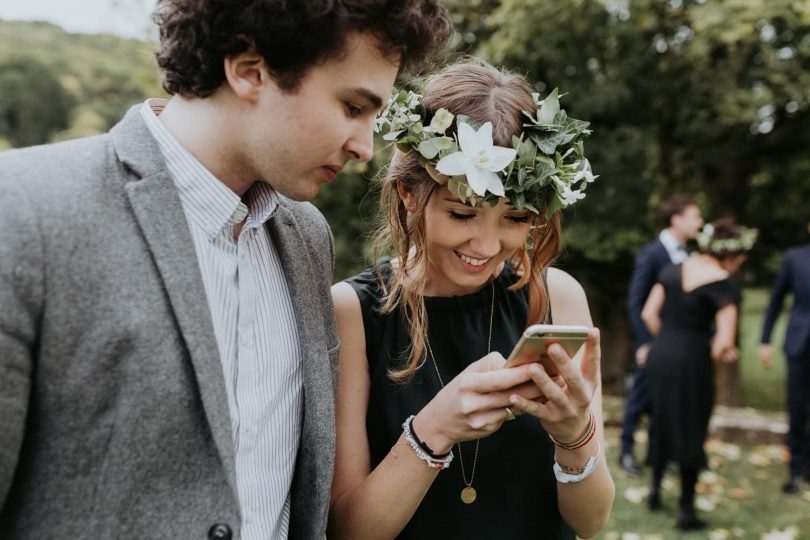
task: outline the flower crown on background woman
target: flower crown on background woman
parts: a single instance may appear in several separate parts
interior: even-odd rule
[[[590,163],[584,154],[583,139],[590,134],[589,123],[569,117],[560,105],[556,87],[544,100],[539,100],[539,93],[532,94],[537,110],[532,112],[523,111],[527,121],[521,134],[512,138],[512,149],[493,145],[491,121],[480,125],[468,116],[454,115],[444,108],[438,109],[426,126],[427,112],[420,95],[408,90],[394,90],[388,104],[375,122],[375,132],[384,133],[383,139],[394,142],[402,153],[417,152],[419,161],[434,180],[447,187],[463,201],[475,205],[481,199],[496,205],[499,197],[506,197],[513,208],[538,214],[544,209],[547,217],[585,197],[584,189],[599,176],[592,174]],[[445,134],[455,119],[457,133],[452,137]]]
[[[711,224],[706,224],[697,236],[696,239],[698,245],[701,250],[712,254],[720,254],[741,253],[751,250],[758,236],[758,230],[752,228],[738,227],[738,234],[732,237],[720,238],[715,237],[715,227]]]

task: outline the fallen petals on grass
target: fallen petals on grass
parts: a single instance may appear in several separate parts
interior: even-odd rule
[[[755,466],[762,467],[771,465],[774,462],[769,457],[763,454],[752,452],[748,457],[748,462]]]
[[[733,488],[728,491],[729,497],[734,500],[741,501],[750,498],[754,495],[753,491],[749,488]]]
[[[761,445],[753,448],[749,454],[748,461],[755,466],[767,466],[773,464],[785,464],[789,458],[789,455],[785,447],[781,445]]]
[[[709,532],[708,535],[709,540],[728,540],[731,536],[731,532],[726,529],[716,529]]]
[[[733,461],[739,460],[742,454],[742,450],[738,445],[721,441],[717,439],[711,439],[706,446],[709,453],[718,455],[728,460]]]
[[[716,501],[709,497],[699,496],[695,502],[695,506],[700,510],[706,512],[711,512],[715,510],[717,506]]]
[[[642,503],[649,492],[648,488],[644,488],[630,487],[625,490],[624,495],[625,499],[634,504],[638,504]]]
[[[790,526],[783,531],[781,530],[774,529],[768,532],[762,534],[761,540],[795,540],[798,536],[799,531],[797,526]]]

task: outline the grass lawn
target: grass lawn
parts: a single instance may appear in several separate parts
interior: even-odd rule
[[[730,444],[711,438],[707,444],[711,470],[701,473],[697,502],[700,517],[710,523],[707,530],[685,534],[674,529],[675,515],[679,490],[678,471],[674,468],[668,473],[663,486],[664,510],[652,512],[647,509],[645,501],[651,472],[647,469],[643,478],[638,479],[630,478],[616,466],[619,450],[618,445],[619,427],[609,427],[607,431],[608,460],[616,485],[616,499],[609,524],[596,538],[604,540],[644,540],[697,539],[726,540],[737,539],[786,540],[810,537],[810,488],[806,482],[803,493],[790,496],[781,494],[780,488],[786,477],[786,449],[780,445],[754,447]],[[636,455],[641,458],[646,452],[644,434],[641,429],[637,434]]]
[[[757,349],[761,335],[764,314],[769,298],[769,291],[765,289],[744,289],[740,320],[741,356],[740,362],[741,378],[741,399],[744,406],[768,410],[785,410],[785,380],[786,366],[782,349],[787,321],[787,312],[780,316],[771,338],[775,351],[774,360],[770,368],[763,368],[757,357]]]
[[[779,491],[787,475],[787,451],[783,445],[763,446],[737,445],[711,438],[707,444],[711,469],[701,474],[697,500],[700,516],[709,522],[708,530],[685,534],[674,529],[679,487],[677,469],[673,467],[666,478],[663,488],[664,511],[651,512],[645,507],[650,471],[646,469],[644,477],[637,479],[629,477],[617,467],[620,428],[610,426],[607,430],[607,455],[617,490],[617,494],[610,522],[596,538],[604,540],[647,540],[692,539],[729,540],[733,539],[786,540],[810,537],[810,483],[806,483],[804,492],[796,496],[785,496]],[[769,299],[769,291],[765,289],[745,289],[743,297],[740,325],[741,355],[740,365],[742,406],[765,410],[785,411],[785,359],[781,351],[787,320],[786,313],[781,316],[771,337],[776,353],[772,367],[766,369],[758,361],[757,352],[765,310]],[[636,457],[642,459],[646,452],[646,431],[640,428],[637,432]]]

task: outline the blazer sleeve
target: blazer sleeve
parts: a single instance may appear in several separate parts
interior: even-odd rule
[[[789,254],[783,262],[775,280],[772,288],[770,300],[765,315],[761,339],[761,343],[770,343],[771,334],[776,321],[782,309],[784,299],[790,288],[791,278],[791,258]]]
[[[0,514],[5,505],[18,462],[22,446],[31,387],[31,378],[38,335],[38,323],[42,311],[44,290],[42,244],[37,221],[23,190],[10,175],[0,172],[0,432],[2,436],[0,447]]]
[[[629,285],[627,305],[629,319],[634,333],[636,349],[652,341],[652,337],[642,320],[641,313],[650,291],[657,280],[657,275],[660,269],[658,264],[656,264],[654,244],[641,250],[636,257]]]

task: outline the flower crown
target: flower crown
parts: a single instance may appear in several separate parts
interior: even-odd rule
[[[514,208],[538,214],[543,208],[547,217],[585,197],[584,189],[599,176],[592,174],[590,163],[585,157],[582,139],[590,134],[589,123],[569,117],[560,105],[556,87],[544,100],[539,100],[539,94],[532,93],[537,111],[524,113],[527,120],[521,135],[512,137],[512,149],[493,145],[491,121],[482,125],[465,115],[454,115],[442,107],[431,118],[429,125],[425,125],[427,113],[420,94],[404,90],[394,91],[387,105],[375,122],[375,133],[384,132],[383,139],[394,142],[403,153],[417,152],[419,161],[434,180],[447,187],[463,201],[475,205],[482,199],[496,205],[499,197],[506,197]],[[457,130],[454,138],[445,134],[455,119]]]
[[[715,227],[711,224],[706,224],[696,238],[697,243],[701,250],[714,254],[737,253],[748,251],[752,248],[758,236],[758,230],[753,228],[739,227],[739,232],[737,236],[726,238],[715,238]]]

